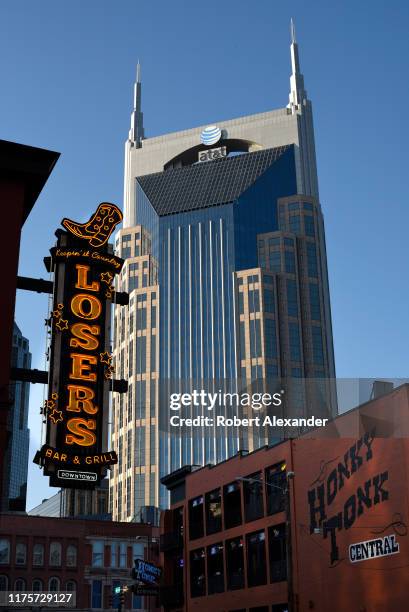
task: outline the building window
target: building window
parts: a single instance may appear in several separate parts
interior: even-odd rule
[[[76,567],[77,563],[77,547],[74,545],[70,545],[67,547],[66,554],[66,563],[67,567]]]
[[[14,586],[14,590],[17,591],[25,591],[26,585],[25,579],[19,578],[15,580]]]
[[[284,511],[285,507],[285,492],[287,484],[286,481],[286,464],[282,462],[266,469],[265,475],[267,506],[267,513],[270,515]]]
[[[203,537],[204,533],[203,503],[203,495],[189,501],[189,535],[191,540]]]
[[[44,545],[40,543],[36,543],[33,547],[33,566],[43,566],[44,564]]]
[[[33,592],[41,592],[43,589],[43,584],[41,579],[34,579],[32,583],[32,588]]]
[[[102,608],[102,581],[100,580],[94,580],[92,583],[91,604],[91,607],[95,609],[95,608],[98,609]]]
[[[0,564],[9,564],[10,560],[10,541],[7,539],[0,539]]]
[[[290,215],[289,218],[289,228],[290,232],[297,234],[300,234],[301,230],[300,217],[299,213],[294,215]]]
[[[241,503],[241,490],[240,483],[236,481],[224,486],[223,490],[224,500],[224,524],[226,529],[229,529],[239,525],[242,523]]]
[[[269,534],[269,552],[270,574],[270,582],[278,582],[286,580],[287,576],[286,563],[286,541],[285,524],[281,524],[269,528],[268,532]]]
[[[126,568],[127,566],[127,547],[126,543],[122,542],[120,544],[120,560],[119,567],[122,568]]]
[[[27,560],[27,547],[25,543],[19,542],[16,544],[15,553],[15,561],[16,565],[25,565]]]
[[[208,587],[208,594],[220,593],[224,591],[224,572],[223,549],[223,543],[218,543],[207,548],[207,565]]]
[[[190,552],[190,583],[191,597],[197,597],[204,596],[206,593],[205,562],[205,548],[201,548]]]
[[[68,592],[76,592],[76,582],[72,580],[70,580],[66,582],[66,585],[65,590]]]
[[[244,575],[244,546],[242,537],[227,540],[226,545],[226,555],[227,577],[227,589],[232,590],[244,588],[245,584]]]
[[[272,288],[269,288],[265,287],[264,290],[264,312],[269,313],[274,313],[275,311],[274,292]]]
[[[60,581],[58,577],[52,577],[49,579],[48,586],[48,590],[52,592],[58,592],[60,589]]]
[[[104,542],[102,540],[98,541],[99,540],[92,542],[92,567],[103,567]]]
[[[222,520],[221,497],[221,489],[219,488],[206,494],[205,498],[206,504],[206,531],[207,535],[215,533],[221,531],[222,527]]]
[[[320,327],[315,327],[315,325],[312,329],[312,335],[313,355],[314,365],[324,365],[324,358],[322,338],[322,332]]]
[[[288,315],[294,317],[298,317],[298,299],[296,281],[289,279],[287,279],[287,311]]]
[[[261,479],[261,472],[258,472],[248,476],[243,482],[244,500],[244,505],[245,521],[248,522],[261,518],[264,514],[263,499],[263,487]]]
[[[7,591],[8,589],[8,577],[5,575],[0,575],[0,591]]]
[[[308,277],[316,278],[318,275],[317,261],[316,248],[315,244],[308,242],[306,246],[307,248],[307,259]]]
[[[313,210],[313,204],[308,202],[304,202],[303,205],[304,210],[307,210],[312,212]]]
[[[251,357],[253,358],[262,357],[261,340],[261,330],[260,319],[254,319],[249,321],[250,329],[250,343]]]
[[[310,283],[309,285],[310,303],[310,307],[311,319],[315,321],[321,321],[320,303],[319,288],[318,284]]]
[[[307,236],[314,237],[315,235],[314,220],[313,216],[308,215],[304,215],[304,223],[305,233]]]
[[[239,314],[244,314],[244,295],[242,291],[239,291],[238,296],[238,302]]]
[[[269,269],[274,272],[281,272],[281,255],[280,251],[270,251],[269,256]]]
[[[249,307],[249,311],[252,312],[259,312],[260,310],[260,297],[259,290],[257,289],[249,289],[248,295]]]
[[[289,337],[290,359],[293,361],[301,361],[300,337],[298,323],[289,323]]]
[[[285,251],[285,271],[286,273],[295,274],[295,255],[293,251]]]
[[[247,565],[248,587],[253,587],[267,583],[266,566],[265,535],[264,530],[247,535],[246,539],[247,547]]]
[[[49,562],[50,566],[60,566],[61,564],[61,554],[62,550],[61,543],[57,542],[51,542],[50,546],[49,557]]]
[[[277,358],[277,347],[276,328],[275,319],[265,318],[265,342],[266,358]]]

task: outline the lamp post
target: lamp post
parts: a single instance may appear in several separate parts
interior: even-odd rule
[[[284,487],[270,483],[269,483],[262,479],[242,477],[236,477],[236,480],[247,482],[256,482],[281,491],[284,495],[285,501],[286,531],[286,536],[285,540],[286,544],[286,568],[287,578],[288,600],[288,612],[295,612],[294,597],[293,572],[292,555],[292,543],[291,520],[291,507],[290,486],[290,482],[294,477],[294,472],[290,471],[286,473],[286,486]]]

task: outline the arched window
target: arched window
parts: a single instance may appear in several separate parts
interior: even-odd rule
[[[33,547],[33,566],[43,566],[44,564],[44,545],[40,543],[36,543]]]
[[[8,576],[4,575],[0,575],[0,591],[7,591],[8,589]]]
[[[19,578],[15,580],[14,586],[14,590],[17,591],[24,591],[26,586],[25,580],[21,578]]]
[[[60,590],[60,582],[59,578],[55,577],[51,577],[49,580],[48,585],[48,590],[51,592],[56,592]]]
[[[9,539],[0,539],[0,564],[9,564],[10,562],[10,543]]]
[[[66,563],[67,567],[76,567],[77,563],[77,548],[75,545],[71,544],[72,545],[68,545],[66,552]]]
[[[65,591],[70,592],[75,592],[76,590],[76,582],[72,580],[70,580],[66,582],[66,586]]]
[[[51,566],[60,566],[61,564],[61,549],[62,551],[61,543],[57,542],[51,542],[50,545],[49,558],[49,562]]]
[[[17,542],[16,544],[15,553],[15,561],[16,565],[25,565],[27,560],[27,547],[25,543],[21,542]]]
[[[43,589],[43,584],[41,579],[34,579],[32,583],[32,588],[33,592],[41,592]]]

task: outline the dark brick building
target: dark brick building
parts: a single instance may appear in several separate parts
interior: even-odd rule
[[[163,479],[171,494],[171,508],[162,517],[161,562],[164,568],[163,604],[165,610],[205,612],[282,612],[287,611],[346,612],[389,612],[407,609],[407,594],[409,586],[409,481],[409,385],[403,385],[389,394],[367,403],[338,417],[326,428],[246,455],[240,454],[222,463],[192,471],[191,467],[183,468]]]
[[[116,602],[110,603],[114,585],[129,586],[133,583],[131,572],[136,556],[156,563],[159,534],[158,528],[143,524],[57,518],[0,514],[0,590],[65,591],[76,591],[77,609],[90,610],[110,610]],[[156,610],[156,598],[134,597],[130,590],[125,595],[124,610]]]

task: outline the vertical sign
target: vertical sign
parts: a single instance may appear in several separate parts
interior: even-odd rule
[[[47,425],[46,442],[36,456],[44,468],[44,474],[50,476],[50,486],[80,488],[93,488],[99,483],[104,467],[117,462],[116,453],[106,450],[109,390],[113,372],[112,357],[109,351],[109,330],[114,277],[122,268],[123,260],[115,256],[107,242],[114,228],[122,219],[121,211],[114,204],[102,203],[88,222],[83,225],[65,218],[61,223],[68,231],[57,230],[57,245],[51,249],[52,268],[54,272],[54,290],[51,332],[49,385],[48,398],[43,409]]]

